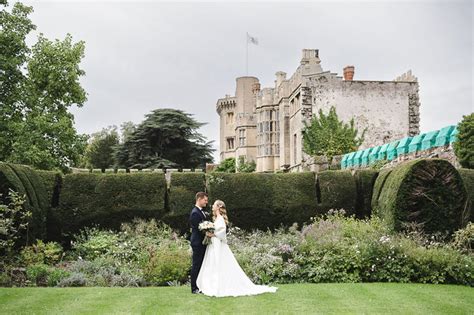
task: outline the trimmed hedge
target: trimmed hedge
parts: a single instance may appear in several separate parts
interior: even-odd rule
[[[159,219],[165,214],[165,198],[167,187],[164,174],[146,173],[111,174],[78,173],[66,175],[63,180],[63,184],[59,199],[59,206],[52,209],[53,216],[61,226],[60,234],[70,234],[85,226],[97,224],[103,227],[118,228],[122,222],[130,220],[136,217],[149,218],[153,217]]]
[[[54,171],[36,171],[26,166],[0,163],[0,191],[5,199],[9,187],[27,196],[25,207],[34,214],[29,233],[38,238],[61,241],[85,226],[98,224],[103,227],[118,228],[122,222],[138,217],[146,218],[153,217],[167,223],[183,232],[189,231],[189,213],[195,202],[196,191],[209,191],[210,206],[216,199],[222,199],[228,206],[230,222],[244,229],[273,229],[283,224],[287,226],[295,222],[304,223],[314,216],[324,214],[330,209],[345,209],[348,215],[354,214],[360,218],[368,217],[373,213],[380,216],[396,229],[401,229],[406,221],[423,223],[427,232],[447,230],[452,232],[473,218],[474,191],[474,170],[464,169],[456,170],[448,161],[437,159],[424,159],[406,162],[392,169],[374,170],[330,170],[321,172],[316,175],[312,172],[275,174],[261,173],[171,173],[170,188],[166,186],[165,174],[153,173],[124,173],[117,174],[83,173],[64,175]]]
[[[384,169],[380,170],[375,182],[374,185],[371,202],[372,214],[374,213],[374,209],[378,207],[379,205],[379,198],[383,187],[388,177],[392,171],[392,170],[393,169],[389,168],[388,169]]]
[[[36,174],[39,176],[43,183],[45,189],[47,202],[52,207],[58,206],[59,200],[59,195],[61,187],[62,179],[62,172],[56,171],[36,170]]]
[[[48,205],[46,201],[46,194],[43,183],[34,170],[26,166],[16,164],[4,163],[0,163],[0,192],[2,195],[2,201],[7,203],[8,190],[11,189],[26,196],[25,209],[31,212],[32,216],[29,222],[28,235],[24,235],[19,241],[19,243],[31,243],[38,239],[46,239],[46,218]]]
[[[211,205],[217,198],[223,200],[226,204],[230,221],[236,226],[246,229],[260,229],[275,228],[283,224],[287,226],[295,222],[301,224],[317,214],[316,209],[316,197],[314,173],[310,172],[303,173],[279,174],[245,173],[228,174],[220,173],[214,173],[207,176],[210,194],[210,201]]]
[[[276,220],[271,215],[273,204],[272,200],[273,194],[272,180],[275,174],[255,173],[212,173],[206,176],[209,190],[209,199],[212,204],[216,199],[220,199],[225,202],[228,212],[229,220],[236,226],[247,229],[255,229],[253,228],[265,229],[272,226]]]
[[[182,232],[189,231],[189,216],[191,211],[195,204],[195,196],[198,191],[206,191],[206,181],[204,173],[179,173],[175,172],[171,174],[170,183],[170,187],[168,195],[168,202],[169,212],[163,217],[163,221],[172,226],[178,229]]]
[[[347,215],[351,215],[356,213],[357,189],[356,179],[352,175],[350,170],[329,170],[327,171],[322,171],[316,175],[316,185],[318,200],[317,210],[318,214],[323,214],[332,209],[344,209]]]
[[[272,181],[273,191],[273,198],[272,196],[273,205],[269,216],[275,216],[276,222],[272,223],[272,227],[281,224],[290,225],[294,222],[301,224],[308,221],[317,214],[317,205],[315,181],[315,174],[312,172],[304,172],[302,173],[274,174]]]
[[[356,217],[361,218],[369,218],[372,212],[371,201],[375,183],[379,173],[378,171],[369,169],[363,170],[356,170],[354,175],[356,180],[357,191],[356,210]]]
[[[474,169],[460,168],[458,170],[463,180],[464,186],[466,190],[467,194],[467,200],[466,209],[469,213],[469,217],[471,222],[474,222]]]
[[[46,224],[47,226],[47,216],[49,205],[47,201],[46,191],[43,182],[34,169],[27,166],[14,164],[9,164],[14,170],[22,181],[26,189],[27,193],[30,191],[33,197],[32,199],[37,201],[34,204],[34,213],[33,211],[30,227],[30,235],[33,240],[38,238],[41,239],[45,239],[47,235]]]
[[[30,206],[31,203],[27,194],[26,195],[26,190],[21,180],[13,170],[7,163],[0,162],[0,190],[2,201],[3,203],[7,202],[6,198],[8,197],[9,188],[17,192],[26,196],[26,206]]]
[[[419,159],[400,164],[387,174],[382,170],[375,184],[376,189],[380,189],[380,193],[377,198],[375,188],[372,206],[374,213],[382,218],[392,227],[396,230],[402,230],[404,223],[415,222],[422,225],[424,230],[429,233],[444,231],[452,232],[466,224],[467,220],[463,212],[466,200],[466,194],[460,174],[448,161],[441,159]]]
[[[44,188],[45,186],[46,197],[48,204],[48,210],[46,220],[47,240],[58,240],[58,238],[61,234],[61,222],[54,216],[52,212],[52,208],[57,207],[59,203],[59,196],[61,188],[63,176],[61,172],[55,171],[36,170],[36,172],[43,182]]]

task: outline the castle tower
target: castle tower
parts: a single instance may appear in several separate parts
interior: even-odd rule
[[[236,79],[236,90],[234,98],[226,95],[226,97],[218,100],[216,109],[220,117],[220,156],[221,160],[231,157],[235,157],[237,162],[240,156],[244,156],[247,161],[255,161],[256,157],[256,124],[255,117],[256,95],[261,88],[257,77],[245,76]]]

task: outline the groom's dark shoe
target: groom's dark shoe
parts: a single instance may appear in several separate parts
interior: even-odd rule
[[[197,289],[193,291],[192,290],[192,294],[202,294],[202,291],[201,291]]]

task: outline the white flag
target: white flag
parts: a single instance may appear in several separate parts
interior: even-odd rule
[[[257,45],[258,45],[258,39],[255,37],[250,36],[247,32],[247,42],[250,43]]]

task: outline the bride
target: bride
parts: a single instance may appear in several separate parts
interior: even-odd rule
[[[232,296],[253,295],[268,292],[275,292],[278,288],[261,285],[255,285],[247,276],[241,268],[227,244],[226,237],[226,227],[228,221],[225,204],[220,200],[216,200],[213,205],[212,208],[215,231],[210,243],[207,247],[202,265],[197,280],[197,285],[202,293],[206,295],[219,297],[228,296]]]

